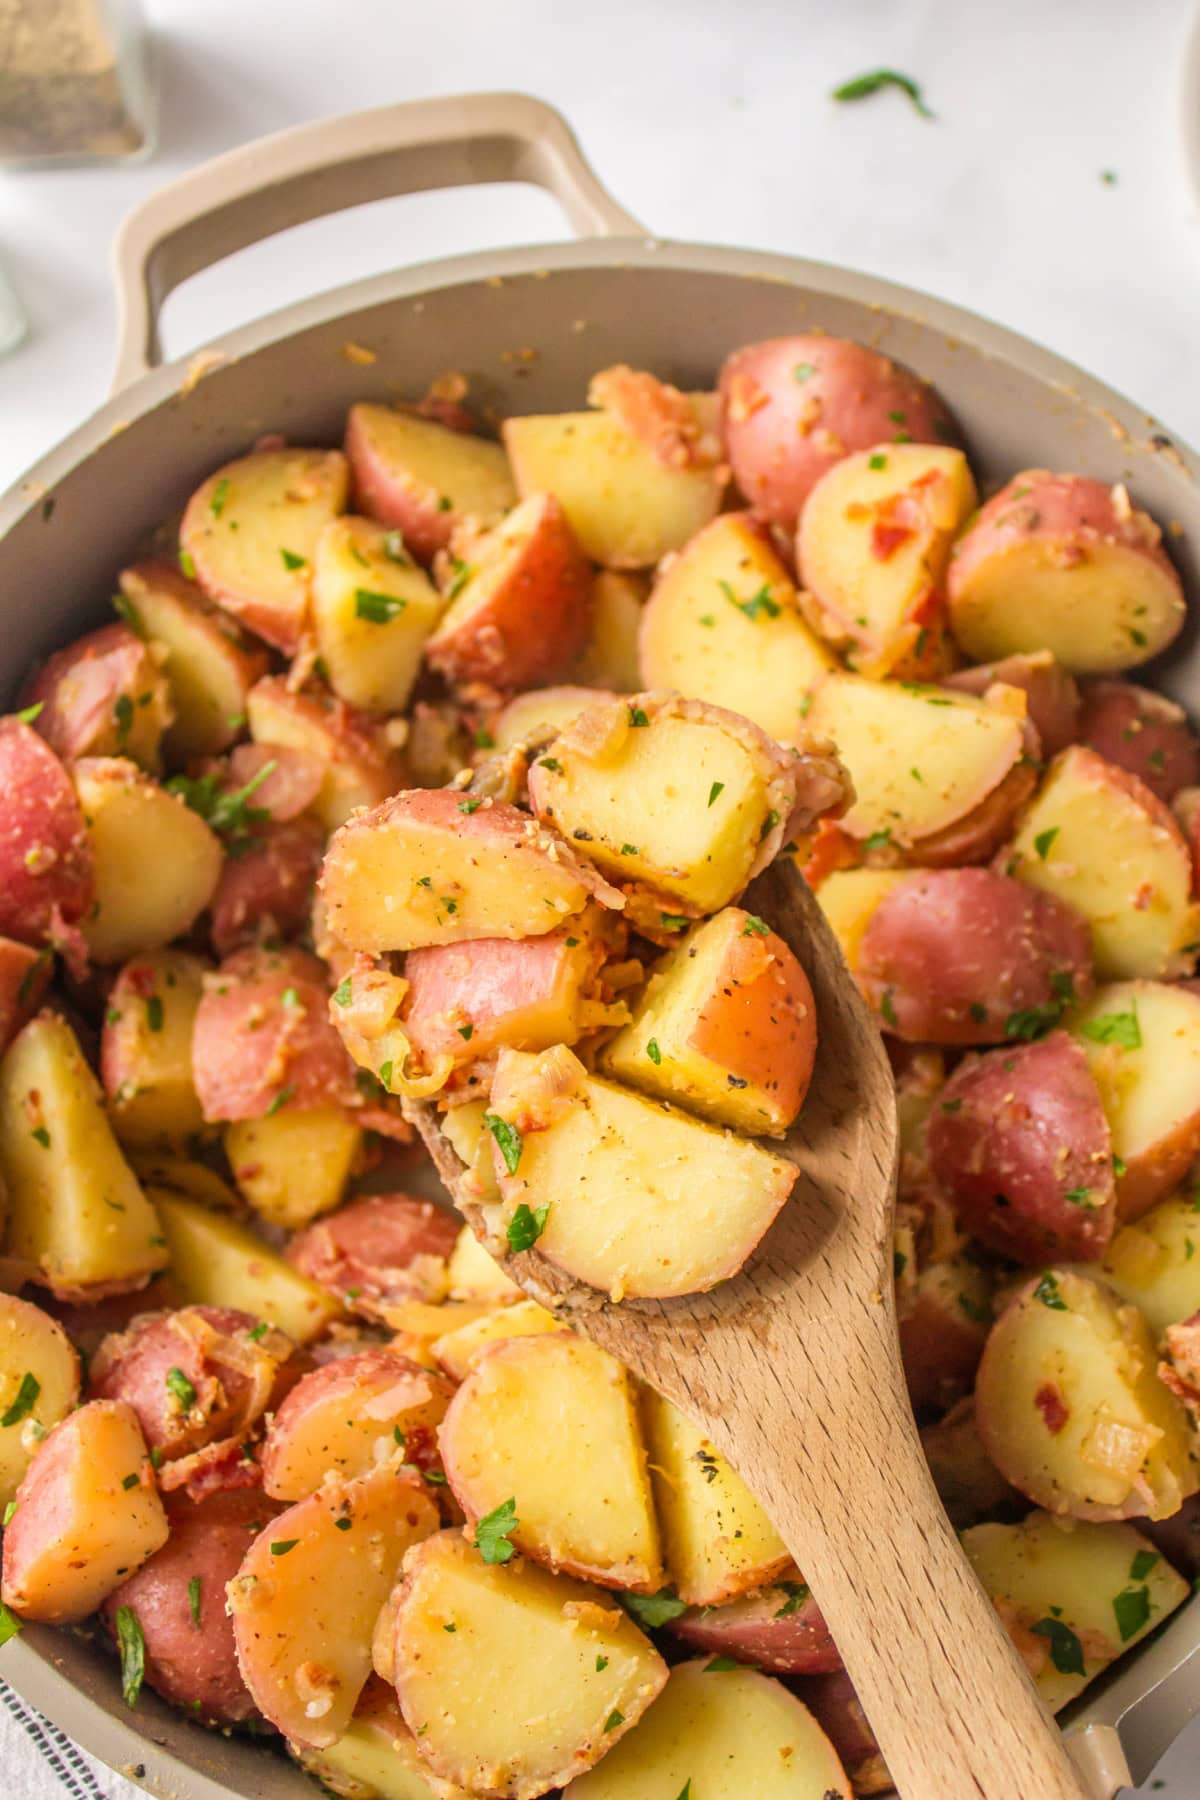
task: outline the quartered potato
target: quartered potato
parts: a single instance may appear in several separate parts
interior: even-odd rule
[[[349,707],[343,699],[314,682],[295,692],[281,676],[266,676],[249,691],[246,708],[251,735],[257,744],[301,751],[315,758],[326,772],[314,808],[326,831],[335,831],[355,809],[378,804],[404,784],[405,764],[387,727],[368,712]]]
[[[35,1452],[49,1429],[58,1424],[78,1401],[80,1385],[80,1360],[63,1327],[38,1307],[12,1294],[0,1294],[0,1504],[7,1505],[13,1498]]]
[[[453,1395],[451,1384],[439,1375],[419,1367],[394,1350],[378,1347],[352,1354],[310,1371],[293,1387],[270,1421],[263,1452],[263,1485],[268,1495],[292,1502],[317,1491],[328,1475],[341,1479],[366,1475],[399,1444],[408,1462],[431,1463],[438,1429]]]
[[[108,997],[101,1042],[100,1070],[113,1127],[123,1145],[175,1145],[203,1128],[203,1114],[195,1089],[192,1055],[192,1034],[207,964],[186,952],[167,949],[133,958],[122,967]]]
[[[517,498],[504,449],[499,445],[404,410],[364,403],[350,407],[344,448],[352,470],[355,499],[360,510],[385,526],[400,529],[406,549],[420,562],[428,565],[437,551],[447,547],[456,528],[467,523],[491,527],[515,504]]]
[[[383,1800],[473,1800],[463,1789],[439,1780],[436,1789],[430,1785],[429,1767],[416,1740],[405,1723],[393,1690],[375,1675],[369,1680],[346,1730],[333,1744],[318,1750],[294,1743],[287,1746],[300,1765],[320,1782],[326,1791],[349,1800],[367,1800],[367,1795]]]
[[[475,1365],[498,1342],[519,1337],[524,1338],[567,1329],[563,1323],[536,1302],[527,1299],[501,1306],[471,1321],[458,1325],[433,1341],[432,1352],[438,1364],[456,1381],[463,1382]]]
[[[163,654],[128,625],[117,622],[91,633],[50,657],[22,691],[21,705],[34,708],[36,730],[67,763],[85,756],[127,756],[154,775],[160,772],[162,736],[173,722],[174,712],[162,666]]]
[[[1105,1253],[1099,1272],[1120,1297],[1140,1310],[1153,1334],[1159,1335],[1170,1325],[1182,1323],[1200,1311],[1200,1211],[1196,1191],[1187,1190],[1157,1203],[1117,1231]]]
[[[327,524],[316,542],[313,563],[311,610],[317,645],[334,694],[349,705],[372,714],[390,714],[404,709],[418,674],[423,650],[442,613],[444,602],[424,571],[412,559],[397,532],[365,519],[346,515]]]

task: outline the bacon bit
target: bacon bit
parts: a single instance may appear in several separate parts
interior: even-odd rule
[[[1058,1435],[1066,1424],[1070,1416],[1070,1410],[1065,1403],[1057,1387],[1052,1383],[1047,1382],[1042,1384],[1035,1393],[1035,1401],[1048,1431],[1053,1435]]]
[[[872,527],[870,543],[870,549],[872,556],[881,561],[887,561],[901,547],[916,535],[912,528],[896,524],[887,524],[877,520]]]
[[[828,819],[820,819],[808,842],[806,859],[801,863],[802,872],[809,887],[816,891],[828,876],[837,871],[860,866],[862,859],[862,846],[836,822]],[[798,850],[797,857],[798,863],[804,853]]]
[[[1142,911],[1147,910],[1154,898],[1155,890],[1152,883],[1142,882],[1134,894],[1132,903],[1135,910]]]
[[[657,461],[669,468],[681,469],[712,466],[719,458],[719,444],[712,434],[704,435],[693,403],[685,393],[644,371],[636,371],[623,364],[599,372],[592,378],[588,393],[588,403],[611,413],[625,430],[645,444]]]

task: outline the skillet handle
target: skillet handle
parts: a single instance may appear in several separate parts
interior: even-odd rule
[[[400,103],[302,125],[249,143],[204,164],[151,195],[123,221],[114,245],[114,271],[118,296],[118,353],[112,391],[119,391],[162,361],[157,319],[168,294],[191,275],[237,251],[291,226],[363,203],[408,192],[510,181],[528,181],[554,194],[578,235],[646,236],[645,228],[602,187],[563,116],[546,103],[518,93],[489,93]]]

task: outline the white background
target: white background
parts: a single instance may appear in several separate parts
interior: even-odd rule
[[[161,100],[158,154],[144,166],[0,175],[0,255],[32,321],[28,342],[0,364],[0,489],[105,397],[114,335],[107,251],[119,217],[147,192],[201,159],[285,124],[398,99],[469,89],[517,87],[550,99],[568,115],[603,180],[656,234],[794,252],[875,271],[965,304],[1039,339],[1134,396],[1184,439],[1200,443],[1200,221],[1188,210],[1171,99],[1190,8],[1179,0],[683,0],[425,0],[147,0],[157,39]],[[564,235],[553,201],[536,192],[511,189],[394,201],[295,232],[193,281],[168,307],[167,350],[177,354],[253,314],[363,274],[452,252]],[[897,93],[839,108],[828,91],[845,78],[883,64],[917,76],[937,119],[925,123]],[[1200,1754],[1194,1748],[1171,1795],[1197,1800]]]

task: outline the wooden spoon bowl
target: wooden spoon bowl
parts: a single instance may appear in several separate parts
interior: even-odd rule
[[[994,1609],[962,1554],[930,1478],[907,1396],[896,1329],[892,1264],[898,1133],[893,1077],[881,1038],[816,901],[789,857],[757,878],[744,902],[792,946],[809,975],[817,1004],[819,1041],[813,1078],[801,1115],[781,1148],[801,1171],[789,1201],[741,1273],[707,1293],[673,1299],[613,1302],[560,1271],[535,1249],[506,1259],[506,1271],[539,1301],[570,1313],[571,1322],[696,1421],[760,1499],[815,1593],[904,1800],[1079,1800],[1086,1792]],[[478,1208],[463,1185],[465,1167],[442,1134],[436,1107],[425,1101],[407,1107],[455,1201],[478,1229]]]

